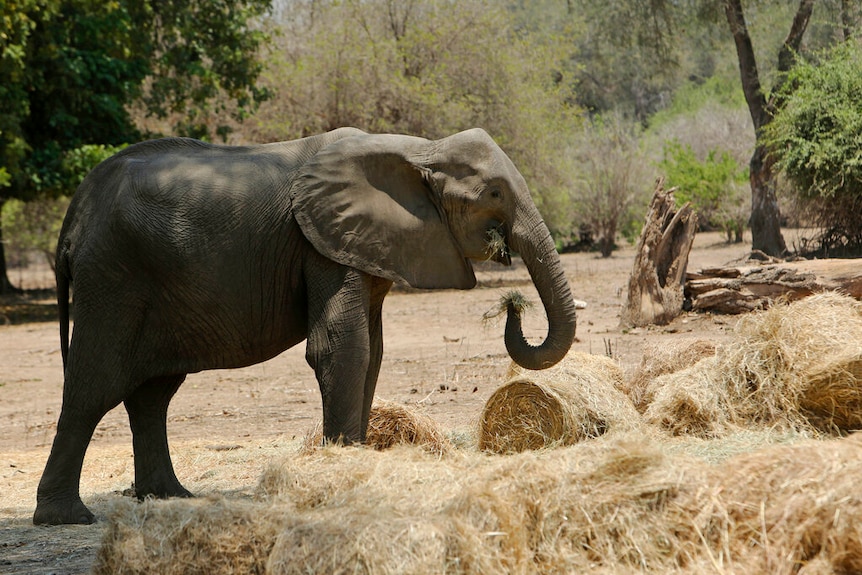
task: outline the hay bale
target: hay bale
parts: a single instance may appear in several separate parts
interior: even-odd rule
[[[639,424],[640,417],[628,398],[619,390],[623,380],[622,370],[612,359],[601,356],[572,352],[558,365],[543,371],[529,371],[518,368],[509,370],[516,376],[490,395],[479,420],[479,449],[499,453],[517,452],[561,445],[569,445],[587,438],[598,437],[613,429],[629,429]]]
[[[287,472],[287,478],[269,477],[268,482],[283,486],[273,500],[290,508],[293,519],[274,546],[268,567],[270,573],[448,573],[594,572],[597,565],[627,573],[635,566],[661,566],[668,555],[674,555],[673,533],[686,531],[685,524],[654,525],[652,520],[676,498],[683,474],[648,439],[618,435],[566,449],[534,452],[491,458],[472,452],[459,452],[441,460],[408,446],[385,452],[348,449],[339,457],[328,456],[331,449],[272,468]],[[305,498],[308,484],[324,482],[314,506],[293,508],[289,503]],[[332,476],[352,475],[359,469],[362,477],[358,482],[329,481]]]
[[[409,407],[394,402],[383,400],[376,400],[370,411],[365,445],[377,450],[385,450],[397,445],[417,445],[431,453],[441,455],[452,449],[452,444],[433,419]],[[319,424],[306,435],[303,448],[305,452],[316,449],[323,444],[322,424]]]
[[[655,387],[651,382],[662,375],[670,374],[692,366],[702,359],[714,356],[716,351],[716,344],[712,341],[703,339],[693,338],[688,339],[650,343],[645,344],[641,362],[632,375],[624,385],[623,390],[629,397],[640,413],[644,413],[652,400]]]
[[[726,434],[732,428],[733,412],[723,383],[716,380],[716,361],[714,357],[706,357],[691,367],[660,376],[650,381],[643,390],[643,397],[651,398],[644,412],[644,421],[660,427],[674,436],[692,436],[707,439],[720,437]]]
[[[126,499],[115,503],[108,517],[108,524],[92,571],[96,575],[142,575],[153,573],[168,575],[225,575],[237,573],[263,573],[272,548],[288,516],[274,506],[214,497],[200,500],[145,501],[140,503]]]
[[[848,357],[828,357],[823,365],[809,369],[807,374],[808,380],[799,400],[800,409],[811,425],[820,430],[839,434],[862,429],[862,351]]]
[[[333,509],[320,513],[314,518],[305,518],[283,531],[276,540],[266,566],[266,573],[272,575],[305,575],[311,573],[331,574],[372,573],[397,575],[403,573],[447,573],[447,548],[450,535],[432,520],[421,517],[399,517],[393,514],[391,509],[381,508],[374,511],[353,508],[346,512],[342,509]]]
[[[742,573],[862,573],[862,502],[858,495],[858,478],[862,472],[862,442],[857,435],[846,439],[825,441],[805,441],[795,445],[773,447],[735,457],[725,464],[711,469],[707,489],[700,492],[689,491],[678,503],[694,513],[694,524],[703,536],[715,563],[731,566],[731,571]]]
[[[862,379],[855,377],[854,360],[862,354],[859,343],[862,339],[862,303],[848,296],[829,292],[819,294],[785,305],[775,305],[764,311],[742,318],[736,326],[733,339],[718,350],[718,377],[725,382],[732,397],[735,411],[741,419],[764,424],[798,428],[810,426],[820,432],[843,433],[858,428],[859,418],[857,408],[862,392]],[[845,408],[841,403],[849,398],[852,402]]]
[[[822,293],[785,305],[775,305],[764,311],[750,314],[737,322],[732,339],[717,349],[714,357],[702,360],[690,368],[656,378],[645,387],[641,396],[646,421],[657,424],[676,435],[690,433],[702,437],[717,437],[739,427],[766,427],[812,433],[843,434],[862,427],[862,351],[859,343],[862,339],[862,304],[852,298],[834,293]]]
[[[489,457],[474,451],[457,451],[442,459],[410,445],[381,452],[367,449],[329,447],[298,458],[292,453],[270,468],[257,501],[223,499],[122,502],[112,511],[95,573],[214,573],[376,573],[666,573],[810,573],[818,565],[822,573],[862,573],[862,501],[858,496],[857,478],[862,472],[862,435],[836,440],[808,440],[792,446],[775,446],[726,458],[714,465],[636,430],[558,449]]]

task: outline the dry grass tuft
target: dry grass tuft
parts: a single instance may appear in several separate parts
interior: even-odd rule
[[[275,508],[238,500],[231,500],[215,497],[201,500],[146,501],[139,503],[126,499],[117,501],[109,515],[109,523],[93,570],[94,574],[115,575],[143,575],[153,573],[168,575],[202,575],[236,573],[264,573],[272,547],[288,516]]]
[[[629,400],[619,389],[623,381],[623,372],[612,359],[602,356],[573,352],[556,366],[542,371],[524,370],[513,364],[509,371],[510,381],[495,391],[487,401],[480,419],[478,436],[479,449],[499,453],[506,453],[564,445],[569,445],[587,438],[598,437],[611,430],[629,429],[637,425],[641,419]]]
[[[690,368],[658,377],[646,385],[642,398],[651,399],[644,412],[647,421],[658,424],[676,434],[691,433],[704,437],[714,437],[741,428],[754,426],[801,430],[813,433],[842,434],[862,428],[862,311],[862,304],[852,298],[834,293],[823,293],[743,317],[738,323],[732,340],[718,349],[714,358],[705,358]]]
[[[431,453],[442,455],[452,448],[452,444],[433,419],[406,406],[385,400],[376,400],[370,412],[365,445],[378,450],[388,449],[394,446],[403,444],[418,445]],[[323,444],[322,425],[318,424],[304,439],[304,451],[315,450]]]
[[[667,374],[676,372],[689,367],[704,358],[714,356],[716,351],[716,344],[710,340],[698,339],[689,339],[673,342],[650,343],[645,345],[641,363],[623,387],[623,391],[628,395],[639,412],[643,413],[647,407],[654,399],[650,393],[655,390],[650,387],[651,382],[658,377]]]
[[[500,316],[506,314],[509,307],[513,307],[519,317],[528,309],[533,308],[533,303],[523,295],[520,291],[513,290],[503,294],[500,299],[499,304],[487,311],[483,315],[483,321],[488,322],[494,320]]]
[[[505,259],[508,255],[508,247],[505,238],[498,228],[493,228],[487,232],[487,246],[486,251],[489,255],[489,259],[493,259],[496,255]]]

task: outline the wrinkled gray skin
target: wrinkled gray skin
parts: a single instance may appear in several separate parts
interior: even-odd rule
[[[363,441],[382,356],[381,306],[393,281],[421,288],[472,288],[476,281],[469,260],[494,259],[509,264],[508,247],[521,254],[542,299],[550,325],[543,344],[533,347],[524,340],[517,312],[510,308],[504,337],[511,357],[529,370],[549,367],[564,357],[573,341],[576,321],[574,303],[550,235],[530,197],[524,178],[484,130],[471,130],[437,141],[399,135],[371,135],[348,127],[301,140],[250,147],[222,147],[185,139],[162,139],[132,146],[96,167],[81,184],[68,211],[59,240],[56,265],[65,384],[56,437],[37,493],[36,524],[91,523],[95,518],[78,496],[83,457],[95,427],[107,411],[124,402],[133,434],[136,495],[191,496],[175,477],[168,449],[166,417],[169,402],[188,373],[257,364],[307,339],[307,358],[322,391],[325,440]],[[508,248],[489,253],[489,231],[499,230]],[[69,344],[69,290],[74,283],[75,325]]]

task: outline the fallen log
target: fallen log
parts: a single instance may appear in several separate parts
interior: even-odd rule
[[[750,264],[707,269],[686,273],[685,296],[692,310],[731,314],[742,313],[769,306],[770,302],[780,299],[795,300],[823,291],[839,291],[857,299],[862,299],[862,259],[822,259],[760,264]]]

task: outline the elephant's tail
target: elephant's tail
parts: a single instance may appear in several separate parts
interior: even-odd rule
[[[57,296],[59,316],[60,344],[64,373],[66,367],[69,349],[70,321],[70,288],[71,278],[69,272],[69,267],[67,258],[62,256],[57,258],[55,269],[57,290]]]

